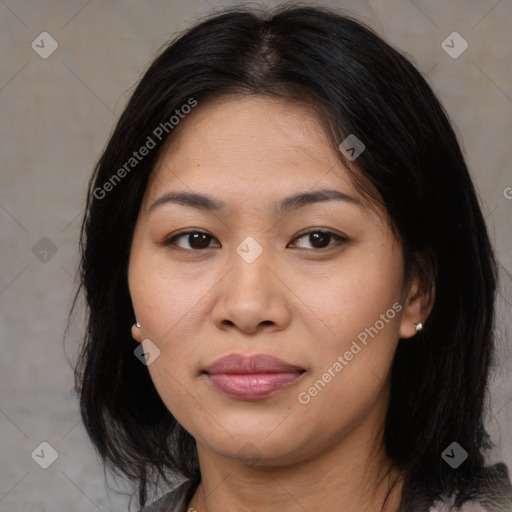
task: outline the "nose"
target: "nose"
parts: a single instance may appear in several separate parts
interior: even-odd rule
[[[218,294],[212,312],[213,321],[218,329],[225,330],[232,329],[248,334],[253,334],[263,331],[268,333],[284,329],[289,325],[291,316],[287,295],[290,291],[279,277],[279,272],[275,263],[271,261],[268,251],[264,251],[256,260],[248,263],[235,251],[229,262],[231,270],[219,284],[216,288]]]

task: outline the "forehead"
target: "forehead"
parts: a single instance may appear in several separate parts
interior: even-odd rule
[[[335,188],[353,195],[359,195],[352,184],[347,170],[331,146],[324,130],[312,108],[304,105],[262,96],[244,96],[225,97],[199,104],[178,126],[164,148],[150,179],[146,193],[146,205],[155,200],[158,195],[170,188],[177,187],[196,191],[215,190],[219,195],[243,201],[282,196],[284,191],[299,190],[303,191],[315,188]]]

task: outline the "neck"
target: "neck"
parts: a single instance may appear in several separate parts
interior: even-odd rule
[[[336,448],[307,460],[285,466],[247,466],[238,461],[214,453],[198,443],[198,450],[202,480],[187,509],[199,512],[223,512],[227,510],[239,510],[265,512],[279,510],[283,512],[294,512],[308,510],[337,510],[345,512],[397,512],[400,502],[402,484],[399,471],[385,456],[379,439],[380,448],[363,436],[347,439]]]

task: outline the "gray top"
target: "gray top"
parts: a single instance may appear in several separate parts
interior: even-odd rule
[[[510,481],[507,467],[502,463],[487,467],[483,478],[474,488],[470,498],[457,508],[453,509],[455,499],[447,497],[442,502],[429,503],[419,498],[413,503],[403,504],[398,512],[453,512],[499,512],[512,512],[512,485]],[[156,501],[140,510],[138,512],[198,512],[193,510],[187,510],[187,506],[195,490],[195,486],[193,480],[187,480],[171,491],[166,494]]]

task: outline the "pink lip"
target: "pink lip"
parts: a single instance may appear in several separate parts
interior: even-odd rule
[[[253,400],[264,398],[294,383],[305,371],[304,369],[287,363],[270,355],[245,356],[240,354],[232,354],[219,359],[204,369],[210,383],[219,391],[231,397],[240,399]]]

